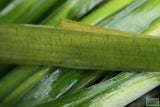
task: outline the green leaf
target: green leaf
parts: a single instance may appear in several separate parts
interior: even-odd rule
[[[143,35],[139,34],[119,31],[97,27],[87,25],[76,22],[72,22],[73,24],[66,25],[66,28],[73,27],[82,26],[78,28],[85,31],[80,31],[63,29],[51,27],[38,26],[12,25],[1,24],[0,31],[0,56],[1,62],[5,63],[24,64],[39,64],[59,66],[76,68],[99,69],[103,70],[130,71],[157,71],[160,69],[158,64],[160,60],[159,57],[159,51],[160,41],[159,43],[160,38],[156,36]],[[97,32],[97,33],[90,32],[92,31]],[[61,27],[63,25],[63,21],[62,23]],[[72,25],[75,24],[75,26]]]
[[[11,23],[32,23],[34,22],[41,16],[49,9],[53,6],[59,1],[57,0],[46,0],[48,1],[44,0],[14,0],[6,6],[0,13],[0,22]]]
[[[76,90],[80,90],[87,83],[91,81],[97,77],[97,75],[100,75],[104,73],[97,71],[94,72],[90,71],[83,70],[85,71],[71,69],[61,68],[52,73],[53,74],[48,75],[44,78],[32,89],[21,99],[18,102],[15,106],[17,107],[21,107],[23,104],[23,107],[33,106],[41,104],[54,98],[58,98],[63,95],[66,94],[72,93],[76,91]]]
[[[16,90],[15,90],[4,99],[2,101],[0,104],[0,106],[10,107],[11,106],[25,93],[30,89],[39,81],[45,76],[53,71],[53,68],[48,69],[48,67],[42,67],[36,71],[33,75],[26,79],[23,83],[18,86]],[[22,76],[21,74],[20,76]],[[12,85],[11,83],[10,85]]]
[[[2,101],[8,94],[12,92],[12,90],[14,90],[17,86],[21,84],[22,82],[23,81],[33,74],[38,68],[37,66],[29,65],[25,65],[17,67],[10,72],[0,80],[0,90],[1,88],[0,95],[0,101]]]
[[[103,26],[107,28],[108,28],[125,31],[132,32],[141,33],[150,27],[151,24],[156,20],[160,17],[160,1],[158,0],[154,0],[154,2],[151,0],[139,0],[133,3],[125,9],[119,13],[113,18],[102,25]]]
[[[100,95],[98,94],[105,92],[103,91],[108,90],[117,85],[122,83],[127,80],[129,80],[132,76],[133,78],[136,73],[120,73],[120,74],[114,77],[113,78],[106,81],[100,83],[96,85],[94,85],[90,87],[80,91],[67,96],[64,96],[60,98],[56,99],[40,105],[37,107],[52,107],[54,104],[54,107],[63,107],[61,106],[73,107],[77,106],[83,102],[87,101],[89,99],[94,97],[95,96]]]
[[[81,20],[82,23],[90,24],[92,25],[96,25],[98,24],[111,15],[116,12],[123,8],[129,4],[135,1],[136,0],[111,0],[107,2],[101,6],[97,9],[92,12]]]
[[[63,18],[72,19],[76,20],[83,16],[85,14],[97,5],[101,3],[101,2],[105,0],[69,0],[66,2],[55,11],[50,15],[43,21],[42,22],[41,24],[52,25],[58,25],[60,23],[60,19]]]
[[[104,105],[106,105],[110,107],[120,107],[124,106],[138,97],[144,94],[149,91],[153,88],[154,88],[160,84],[160,73],[156,72],[145,73],[143,72],[144,73],[139,73],[139,74],[134,76],[122,83],[117,85],[118,86],[113,87],[109,90],[106,90],[98,95],[79,105],[77,106],[80,107],[104,107]],[[149,84],[151,85],[148,85]]]

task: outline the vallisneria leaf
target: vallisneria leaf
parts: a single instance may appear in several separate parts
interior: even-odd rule
[[[86,25],[85,24],[82,26],[88,26],[88,32],[86,31],[67,30],[61,29],[57,27],[32,26],[18,25],[14,25],[0,24],[0,56],[1,62],[5,63],[26,64],[34,64],[51,65],[69,67],[77,68],[96,69],[110,70],[135,71],[156,71],[160,70],[159,64],[160,62],[159,50],[160,42],[160,37],[154,36],[144,35],[119,31]],[[93,28],[97,33],[90,32]]]
[[[127,31],[131,32],[142,33],[143,31],[148,29],[153,21],[158,20],[156,19],[160,17],[160,1],[158,0],[154,0],[154,2],[151,0],[137,0],[137,1],[133,3],[122,11],[118,13],[115,17],[108,21],[104,24],[103,25],[104,27],[118,30],[121,29],[123,31]]]
[[[5,98],[1,101],[0,106],[10,107],[11,106],[25,93],[30,89],[39,81],[45,76],[53,71],[54,68],[50,67],[51,68],[46,67],[42,67],[40,68],[32,75],[23,82],[23,84],[19,84],[21,85],[17,86],[17,89],[15,90]],[[28,67],[27,65],[26,67]]]
[[[75,93],[71,94],[67,96],[64,96],[58,99],[54,99],[43,104],[36,106],[37,107],[53,107],[51,106],[57,107],[61,107],[65,106],[70,107],[104,107],[106,104],[107,106],[108,107],[123,107],[134,99],[137,98],[137,94],[139,96],[151,90],[151,87],[155,87],[159,85],[160,79],[159,80],[160,74],[159,72],[151,72],[153,73],[143,72],[140,73],[136,72],[123,72],[110,79],[100,83],[87,88]],[[150,86],[146,84],[151,84]]]
[[[108,80],[92,86],[75,93],[71,94],[67,96],[64,96],[60,98],[46,102],[46,103],[39,105],[37,106],[40,107],[52,107],[54,104],[54,107],[61,107],[65,106],[72,107],[78,106],[82,103],[104,92],[106,91],[104,90],[109,90],[113,88],[113,87],[118,85],[128,80],[138,73],[134,72],[130,73],[124,73],[124,72]],[[88,107],[88,105],[85,106]]]
[[[58,25],[60,23],[60,19],[63,18],[71,19],[76,20],[83,16],[85,14],[92,9],[97,5],[103,2],[104,1],[106,0],[69,0],[66,2],[57,9],[51,14],[43,21],[42,22],[41,24],[50,25]]]
[[[24,66],[20,66],[15,68],[0,80],[0,90],[1,88],[0,97],[0,102],[13,90],[18,86],[26,79],[30,76],[38,69],[39,69],[39,67],[31,65],[22,65]],[[23,75],[24,74],[26,75]]]
[[[93,77],[94,79],[99,76],[96,75],[104,74],[100,71],[94,71],[82,70],[61,68],[54,71],[54,72],[49,75],[48,75],[44,78],[33,88],[28,92],[27,93],[15,106],[16,107],[25,107],[38,105],[48,101],[52,99],[56,99],[63,95],[63,94],[68,95],[78,90],[79,90],[84,87],[84,84],[86,87],[86,81],[93,81]]]
[[[135,1],[136,0],[111,0],[109,1],[97,9],[92,12],[81,20],[81,22],[88,24],[95,25],[96,25],[101,22],[109,16],[116,12],[117,11],[118,11],[126,6],[131,3]]]
[[[27,23],[32,23],[34,22],[41,16],[49,9],[56,4],[57,4],[58,0],[46,0],[48,1],[44,0],[11,0],[13,1],[9,3],[5,8],[0,11],[0,22],[7,23],[21,23],[19,24],[24,23],[22,24]],[[5,0],[7,1],[9,0]]]

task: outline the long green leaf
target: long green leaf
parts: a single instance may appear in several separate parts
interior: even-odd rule
[[[98,95],[106,90],[110,89],[115,86],[122,83],[127,80],[129,80],[132,76],[133,78],[136,73],[122,73],[114,77],[113,78],[106,81],[102,82],[98,84],[85,89],[80,91],[76,93],[70,94],[72,95],[64,96],[62,97],[49,102],[41,105],[37,107],[52,107],[54,104],[54,107],[60,107],[65,106],[70,107],[74,107],[87,100],[97,95]]]
[[[160,1],[158,0],[154,0],[154,2],[151,0],[138,0],[132,4],[127,8],[121,12],[113,18],[102,25],[102,26],[113,29],[118,29],[116,30],[122,29],[120,30],[125,31],[132,32],[141,33],[145,30],[149,28],[152,22],[156,20],[160,17]]]
[[[158,64],[160,60],[159,57],[159,48],[160,44],[159,43],[160,38],[156,36],[150,36],[137,34],[135,33],[131,33],[102,28],[86,25],[85,24],[79,29],[83,29],[83,26],[88,26],[89,30],[88,31],[92,30],[96,30],[101,33],[84,32],[80,31],[70,30],[65,30],[57,28],[52,27],[36,26],[12,25],[1,24],[0,35],[0,57],[1,61],[5,63],[26,64],[39,64],[60,66],[76,68],[98,69],[107,70],[118,70],[127,71],[131,70],[138,71],[157,71],[160,69]]]
[[[15,69],[10,72],[4,77],[0,80],[0,90],[1,88],[0,97],[0,101],[4,99],[2,98],[5,98],[10,92],[11,94],[11,91],[21,84],[21,83],[35,72],[38,68],[39,67],[35,66],[24,65],[22,66],[16,67]],[[24,74],[26,75],[23,75]]]
[[[39,83],[24,96],[15,106],[18,107],[24,106],[22,107],[34,106],[45,102],[54,98],[58,98],[64,94],[67,94],[75,92],[75,90],[78,90],[85,86],[82,85],[86,85],[86,81],[92,81],[93,78],[97,77],[98,74],[96,73],[103,74],[102,72],[94,72],[94,73],[91,71],[81,71],[70,69],[64,69],[60,68],[51,74],[47,76],[43,79],[42,79],[40,83]],[[88,78],[84,77],[84,75],[88,76]],[[92,72],[95,76],[91,75]]]
[[[46,0],[48,1],[44,0],[14,0],[6,6],[0,13],[0,22],[13,23],[32,23],[34,22],[41,16],[49,9],[53,6],[59,1],[57,0]]]
[[[48,67],[41,67],[40,69],[27,79],[23,82],[25,83],[19,85],[16,90],[15,90],[4,99],[2,101],[0,104],[0,106],[10,107],[11,106],[22,96],[30,89],[39,81],[45,76],[53,71],[53,70],[52,68],[48,69]],[[24,74],[20,75],[21,76]],[[12,85],[11,83],[10,85]]]
[[[109,0],[108,3],[106,3],[100,7],[92,12],[81,20],[82,23],[90,24],[92,25],[96,25],[98,24],[111,15],[116,12],[123,8],[134,1],[136,0]]]
[[[77,106],[80,107],[104,107],[104,105],[106,105],[110,107],[120,107],[124,106],[132,101],[138,97],[144,94],[149,91],[153,88],[154,88],[160,84],[160,73],[156,72],[152,73],[140,73],[137,75],[136,75],[130,79],[125,81],[125,82],[118,85],[109,90],[107,90],[104,92],[98,95],[79,105]],[[148,85],[149,84],[151,85]]]
[[[43,21],[42,20],[42,24],[53,25],[58,25],[60,23],[60,19],[63,18],[71,19],[76,20],[83,16],[85,14],[92,9],[97,5],[103,1],[105,0],[69,0],[65,3],[54,12],[50,15]]]

